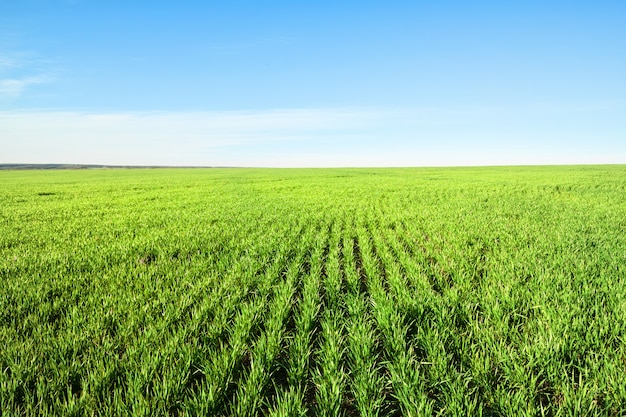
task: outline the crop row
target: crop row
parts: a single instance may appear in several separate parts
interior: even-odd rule
[[[0,180],[0,407],[11,415],[366,415],[624,415],[626,399],[626,220],[624,167],[550,167],[410,170],[182,170],[25,173],[2,173]]]

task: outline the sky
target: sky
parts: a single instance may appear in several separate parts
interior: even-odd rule
[[[301,167],[360,166],[435,166],[626,163],[626,1],[502,1],[274,1],[47,0],[0,0],[0,163],[59,163],[125,165]]]

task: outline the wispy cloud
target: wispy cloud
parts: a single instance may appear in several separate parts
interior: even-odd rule
[[[290,109],[284,110],[205,112],[136,112],[102,113],[47,111],[17,111],[0,113],[0,136],[14,144],[39,142],[39,148],[48,148],[54,152],[64,152],[72,149],[115,150],[122,154],[127,151],[142,149],[146,150],[159,150],[167,153],[200,152],[215,148],[250,145],[261,143],[308,140],[335,135],[342,132],[371,128],[382,122],[386,115],[370,110],[346,109]]]
[[[0,73],[9,69],[18,67],[19,66],[17,60],[4,56],[0,56]]]
[[[478,107],[461,109],[399,109],[355,108],[281,109],[258,111],[176,112],[122,112],[100,113],[57,111],[16,111],[0,112],[0,162],[121,164],[128,165],[322,166],[466,165],[503,164],[609,162],[626,163],[626,145],[622,139],[626,129],[624,124],[613,124],[610,131],[586,128],[585,113],[591,110],[578,109],[570,110],[568,118],[555,120],[545,117],[549,109],[529,110]]]
[[[17,97],[21,95],[28,86],[32,85],[45,83],[50,81],[50,77],[41,75],[40,76],[28,77],[23,78],[19,79],[0,79],[0,95],[4,95],[12,97]]]
[[[29,86],[46,83],[53,81],[52,73],[44,69],[41,61],[29,59],[22,59],[10,56],[0,55],[0,97],[16,98],[22,95]]]

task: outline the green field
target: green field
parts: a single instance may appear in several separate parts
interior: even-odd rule
[[[0,172],[0,415],[129,415],[416,416],[440,415],[537,416],[626,415],[626,166],[379,169],[143,169]]]

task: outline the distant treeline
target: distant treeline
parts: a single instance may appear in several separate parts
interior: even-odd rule
[[[147,169],[162,168],[211,168],[209,167],[199,167],[159,166],[142,166],[120,165],[100,165],[78,164],[0,164],[0,170],[56,170],[67,169],[71,170],[90,169],[138,169],[143,168]]]

